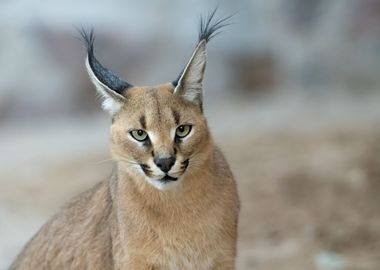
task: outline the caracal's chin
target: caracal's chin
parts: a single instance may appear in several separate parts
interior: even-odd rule
[[[179,186],[180,185],[182,181],[182,177],[180,177],[175,180],[166,180],[156,179],[148,177],[145,177],[146,182],[151,185],[155,188],[161,191],[166,191],[174,188]]]

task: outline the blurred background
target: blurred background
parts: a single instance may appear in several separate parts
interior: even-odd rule
[[[208,63],[205,80],[205,111],[215,138],[224,151],[238,181],[242,204],[239,234],[238,269],[294,270],[303,269],[330,270],[341,269],[380,270],[380,0],[238,0],[220,2],[220,15],[237,12],[230,27],[208,45]],[[174,80],[189,58],[196,43],[199,15],[213,9],[215,1],[123,0],[101,1],[79,0],[42,1],[34,0],[1,0],[0,6],[0,269],[5,269],[27,241],[65,201],[110,175],[112,164],[108,150],[109,116],[102,111],[84,67],[85,52],[74,26],[94,27],[96,32],[96,54],[102,63],[135,85],[150,85]]]

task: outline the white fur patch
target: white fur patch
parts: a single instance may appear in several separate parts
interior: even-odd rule
[[[164,191],[171,189],[179,185],[179,183],[180,179],[176,180],[178,181],[163,182],[159,180],[146,177],[146,181],[153,186],[159,190]]]
[[[158,143],[157,142],[157,137],[154,132],[150,131],[147,131],[149,138],[152,142],[154,144]]]
[[[91,68],[89,62],[88,56],[87,56],[85,64],[90,78],[95,86],[98,92],[103,100],[102,105],[102,109],[109,112],[112,115],[116,114],[120,109],[122,107],[122,103],[121,103],[114,98],[109,94],[107,92],[111,91],[114,92],[114,95],[120,96],[120,100],[125,98],[123,97],[112,90],[105,85],[96,77]]]
[[[121,104],[110,97],[107,97],[103,96],[104,99],[101,106],[103,110],[107,111],[112,115],[113,115],[120,111],[121,107]]]

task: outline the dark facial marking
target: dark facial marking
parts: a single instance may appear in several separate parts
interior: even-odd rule
[[[142,115],[139,120],[141,125],[144,130],[146,130],[146,122],[145,115]]]
[[[161,114],[160,105],[158,101],[158,99],[156,93],[154,93],[153,96],[156,104],[157,112],[158,121],[161,122]]]
[[[180,116],[178,112],[179,111],[177,111],[173,109],[172,110],[172,114],[176,124],[176,126],[178,126],[180,122]]]
[[[176,145],[178,146],[178,144],[179,146],[182,141],[182,139],[180,137],[176,136],[175,135],[175,140],[174,140]]]
[[[142,169],[147,176],[151,176],[152,171],[150,170],[148,165],[144,164],[140,164],[141,169]]]
[[[148,168],[150,167],[146,164],[141,164],[139,165],[143,168]]]
[[[160,107],[158,103],[158,100],[157,103],[157,113],[159,121],[160,123],[161,121],[161,112]]]
[[[148,138],[143,142],[143,146],[147,148],[151,146],[151,143],[150,138]]]
[[[189,164],[189,159],[187,159],[180,164],[182,165],[181,168],[183,170],[187,169],[187,168]]]

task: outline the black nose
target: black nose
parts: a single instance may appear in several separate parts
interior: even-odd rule
[[[172,156],[173,157],[161,158],[155,158],[154,161],[157,166],[158,167],[164,172],[166,173],[171,169],[174,164],[176,159]]]

